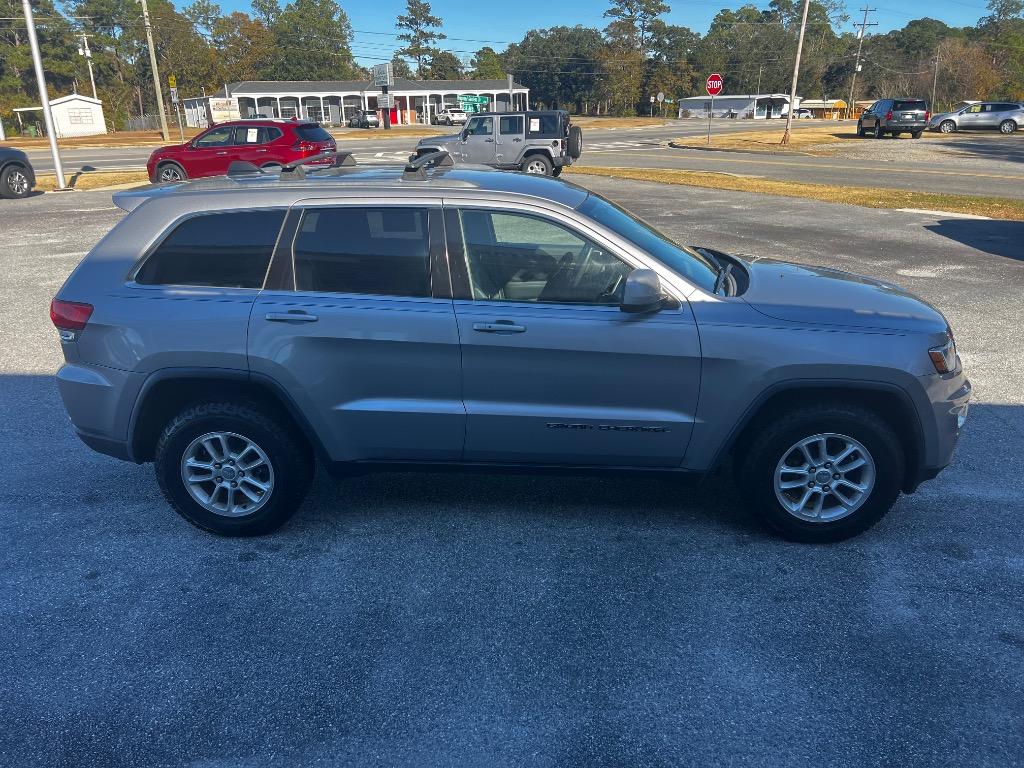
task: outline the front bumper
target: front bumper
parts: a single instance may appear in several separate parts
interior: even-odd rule
[[[909,473],[904,488],[905,492],[912,492],[920,483],[935,477],[951,463],[957,442],[968,417],[970,399],[972,395],[972,385],[964,373],[962,366],[958,364],[958,370],[953,374],[943,376],[937,375],[926,375],[919,378],[930,402],[933,430],[929,442],[916,470]]]

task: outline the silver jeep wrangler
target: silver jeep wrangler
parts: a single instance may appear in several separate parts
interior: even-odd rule
[[[569,114],[563,110],[550,110],[473,115],[459,134],[421,139],[411,160],[444,149],[456,163],[486,165],[497,168],[557,177],[564,168],[582,155],[582,131],[571,124]]]

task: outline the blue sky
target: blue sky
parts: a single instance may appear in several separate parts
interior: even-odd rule
[[[577,24],[601,27],[606,23],[601,16],[609,3],[604,0],[518,0],[510,6],[507,2],[469,2],[465,0],[433,0],[432,8],[444,21],[444,32],[452,39],[446,45],[461,56],[463,51],[471,52],[488,43],[476,41],[494,41],[491,46],[500,50],[508,41],[518,41],[528,29]],[[389,57],[395,46],[394,29],[395,17],[405,9],[405,0],[338,0],[349,16],[356,33],[352,50],[361,64],[369,65]],[[985,0],[883,0],[883,4],[867,3],[878,10],[870,18],[880,23],[870,31],[876,32],[899,28],[915,17],[930,16],[955,26],[972,25],[987,13]],[[702,33],[706,31],[713,17],[723,7],[737,8],[741,3],[718,0],[667,0],[674,10],[665,19]],[[250,10],[249,0],[220,0],[223,10]],[[853,30],[852,22],[863,17],[856,9],[865,7],[863,1],[846,3],[851,20],[846,29]],[[768,7],[768,0],[754,3],[760,7]],[[179,5],[186,5],[189,0],[177,0]]]

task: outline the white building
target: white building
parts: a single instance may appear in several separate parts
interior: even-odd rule
[[[226,85],[227,93],[183,99],[186,120],[190,127],[203,127],[210,122],[207,102],[227,97],[237,102],[237,111],[242,118],[261,117],[296,117],[334,125],[345,124],[357,109],[380,111],[376,101],[382,90],[370,81],[246,81]],[[488,97],[491,111],[521,110],[528,107],[529,89],[514,82],[510,92],[506,80],[412,80],[396,78],[388,93],[394,98],[394,105],[390,110],[392,124],[430,123],[430,116],[442,108],[459,106],[459,95]]]
[[[772,93],[772,94],[720,95],[715,97],[712,105],[712,98],[707,95],[678,99],[679,118],[700,117],[707,119],[713,108],[713,117],[717,118],[760,119],[785,117],[789,109],[789,94]],[[800,107],[801,97],[796,98],[796,108]]]
[[[73,94],[49,101],[57,139],[81,136],[88,136],[105,134],[107,130],[101,101],[79,94]],[[21,128],[27,122],[42,121],[42,107],[26,107],[13,110]]]

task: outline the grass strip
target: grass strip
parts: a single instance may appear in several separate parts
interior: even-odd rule
[[[717,189],[756,193],[855,205],[868,208],[885,209],[913,208],[966,214],[1013,220],[1024,220],[1024,200],[994,197],[971,196],[892,189],[832,185],[760,179],[710,172],[662,169],[571,166],[571,174],[600,176]]]

